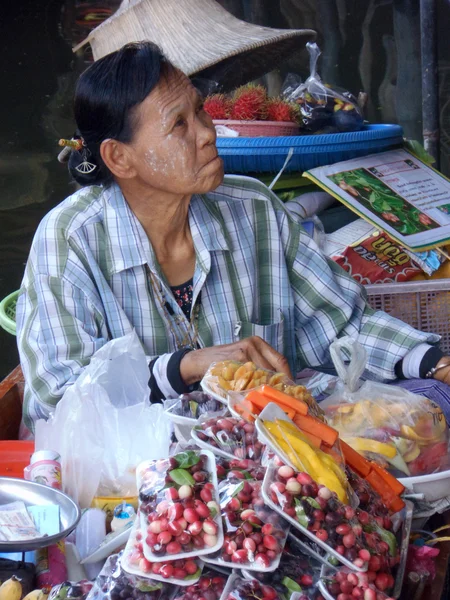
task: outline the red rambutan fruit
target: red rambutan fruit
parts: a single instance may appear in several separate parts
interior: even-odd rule
[[[267,94],[264,87],[251,84],[241,87],[236,90],[231,101],[230,118],[236,120],[264,120],[266,111]]]
[[[217,120],[225,120],[228,118],[229,108],[229,101],[224,95],[220,94],[214,94],[206,98],[204,104],[204,110],[209,114],[212,119]]]
[[[272,99],[267,102],[266,107],[266,118],[268,121],[289,122],[297,122],[296,115],[297,111],[295,106],[291,103],[284,101],[280,99]]]

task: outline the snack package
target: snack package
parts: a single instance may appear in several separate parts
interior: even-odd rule
[[[219,485],[220,495],[220,504],[224,533],[224,544],[218,552],[204,557],[205,562],[221,566],[260,571],[274,571],[278,566],[289,529],[282,518],[274,511],[265,505],[261,495],[261,481],[231,477]]]
[[[217,415],[207,415],[199,419],[196,426],[192,429],[191,434],[192,438],[201,446],[207,445],[212,452],[231,459],[250,459],[254,461],[260,461],[264,448],[262,443],[258,440],[255,425],[246,421],[232,417],[226,417],[217,418]]]
[[[136,600],[169,600],[175,596],[176,588],[167,584],[142,577],[126,573],[123,569],[121,561],[122,557],[122,553],[109,557],[97,578],[87,598],[89,600],[122,600],[128,598],[132,598]]]
[[[323,485],[336,494],[340,501],[349,503],[349,488],[344,469],[345,465],[340,449],[336,431],[318,420],[312,421],[315,426],[314,433],[304,433],[299,426],[286,417],[278,406],[270,403],[267,408],[263,411],[257,425],[260,436],[274,451],[279,456],[293,468],[306,473],[316,484]],[[307,422],[308,427],[311,422]]]
[[[121,564],[123,568],[128,574],[137,576],[146,579],[147,581],[168,583],[172,586],[189,586],[195,584],[199,579],[201,575],[203,567],[203,562],[196,558],[181,558],[174,560],[162,560],[158,562],[152,562],[146,559],[144,555],[144,542],[147,531],[140,528],[140,520],[138,519],[134,526],[121,559]]]
[[[203,572],[198,582],[185,588],[180,588],[177,593],[175,600],[219,600],[226,584],[227,576],[210,568],[206,568]]]
[[[144,557],[151,562],[159,562],[163,560],[193,557],[211,553],[221,548],[223,541],[222,522],[219,516],[216,466],[213,454],[207,451],[186,451],[162,460],[145,462],[138,467],[139,492],[141,528],[148,532],[143,542]]]
[[[252,390],[258,390],[261,386],[266,385],[293,398],[301,400],[307,404],[309,413],[318,417],[322,412],[315,400],[304,386],[295,384],[284,373],[278,373],[257,367],[254,362],[241,363],[230,360],[212,364],[205,375],[201,383],[202,388],[208,393],[214,394],[219,398],[223,398],[225,402],[229,392],[239,392],[243,395]]]
[[[330,348],[332,358],[341,381],[333,394],[320,404],[326,411],[327,422],[339,431],[340,437],[346,444],[365,457],[374,461],[398,477],[426,475],[448,468],[449,462],[448,445],[449,437],[447,423],[440,407],[425,397],[413,394],[401,388],[368,381],[361,384],[360,378],[363,373],[366,362],[366,351],[356,340],[346,337],[335,341]],[[340,354],[343,349],[350,357],[350,364],[346,366]]]
[[[297,103],[300,111],[300,121],[305,131],[313,133],[324,133],[358,131],[363,127],[363,118],[355,97],[347,91],[336,89],[324,84],[317,72],[317,63],[321,52],[316,43],[307,42],[306,46],[310,56],[310,76],[306,81],[288,94],[286,100]]]
[[[318,484],[306,473],[295,471],[292,467],[274,461],[267,471],[263,484],[263,498],[290,522],[295,527],[317,541],[318,545],[329,552],[333,557],[355,570],[365,570],[373,554],[377,554],[381,568],[388,570],[395,566],[399,560],[398,545],[394,534],[384,528],[365,511],[343,504],[329,488]]]

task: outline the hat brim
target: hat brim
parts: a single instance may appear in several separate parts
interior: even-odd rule
[[[267,73],[309,41],[315,39],[316,32],[308,29],[302,30],[274,29],[248,23],[238,19],[213,0],[131,0],[128,7],[120,10],[92,31],[89,36],[74,48],[74,52],[86,43],[90,43],[95,61],[131,42],[151,41],[158,45],[171,63],[189,76],[194,75],[217,82],[217,90],[227,91]]]

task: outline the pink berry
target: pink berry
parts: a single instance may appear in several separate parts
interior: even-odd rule
[[[178,495],[180,499],[184,499],[189,498],[191,497],[193,493],[192,488],[188,485],[183,485],[179,488],[178,493]]]
[[[167,544],[172,540],[172,536],[170,532],[169,531],[165,531],[158,534],[158,543],[162,545],[166,545]]]
[[[319,529],[315,534],[318,539],[324,542],[326,542],[328,539],[328,535],[327,531],[323,529]]]
[[[318,495],[319,497],[325,499],[323,500],[328,500],[331,498],[332,494],[332,493],[328,488],[324,487],[318,490]]]
[[[246,538],[243,543],[243,548],[252,553],[254,553],[256,549],[256,545],[255,541],[250,538]]]
[[[270,561],[266,554],[262,553],[258,553],[255,557],[255,563],[264,568],[268,568],[270,565]]]
[[[278,468],[278,475],[284,479],[288,479],[294,476],[294,471],[290,466],[284,465]]]
[[[183,513],[183,517],[185,518],[188,523],[192,524],[198,521],[199,521],[199,515],[195,509],[191,508],[186,508]]]
[[[356,538],[353,532],[352,532],[343,536],[342,542],[345,547],[347,548],[351,548],[355,545],[356,541]]]
[[[204,543],[209,547],[212,547],[216,545],[218,540],[217,535],[204,533],[203,538]]]
[[[166,549],[167,554],[179,554],[182,550],[180,543],[176,541],[171,541],[171,542],[167,544]]]
[[[166,500],[171,501],[178,499],[178,492],[176,488],[174,487],[170,487],[165,490],[165,496]]]
[[[192,560],[187,560],[184,565],[184,568],[189,575],[195,574],[197,572],[198,568],[196,563]]]
[[[302,489],[302,485],[300,484],[296,478],[291,478],[287,481],[286,486],[286,490],[290,493],[294,495],[298,495],[300,494]]]
[[[189,525],[188,527],[188,531],[189,531],[191,535],[195,536],[199,534],[203,529],[203,523],[199,520],[197,520]]]
[[[296,478],[298,482],[302,485],[308,485],[313,483],[313,479],[312,478],[309,474],[304,472],[299,472],[301,473],[298,473]]]
[[[150,563],[147,559],[143,558],[141,558],[139,562],[139,569],[145,573],[147,573],[151,572],[152,567],[152,563]]]
[[[361,549],[358,553],[359,558],[360,558],[366,562],[370,561],[371,556],[369,551],[366,549]]]
[[[216,523],[210,519],[208,519],[204,521],[202,526],[205,533],[211,535],[216,535],[218,530],[218,527]]]
[[[211,490],[203,488],[200,492],[200,497],[204,503],[205,501],[206,505],[208,502],[212,501],[213,497]]]
[[[277,550],[278,548],[278,543],[276,538],[272,535],[265,535],[263,538],[263,545],[267,548],[271,550]]]
[[[160,568],[160,573],[163,578],[167,579],[172,577],[174,573],[174,567],[170,564],[165,564]]]

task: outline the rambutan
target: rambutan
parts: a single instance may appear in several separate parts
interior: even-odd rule
[[[206,98],[204,104],[204,110],[209,114],[212,119],[217,120],[227,120],[229,112],[230,102],[224,95],[220,94],[214,94]]]
[[[266,108],[266,118],[268,121],[289,122],[297,122],[297,117],[298,110],[295,104],[276,98],[267,101]]]
[[[233,95],[229,118],[236,120],[265,120],[266,111],[267,93],[264,87],[258,85],[251,84],[239,87]]]

